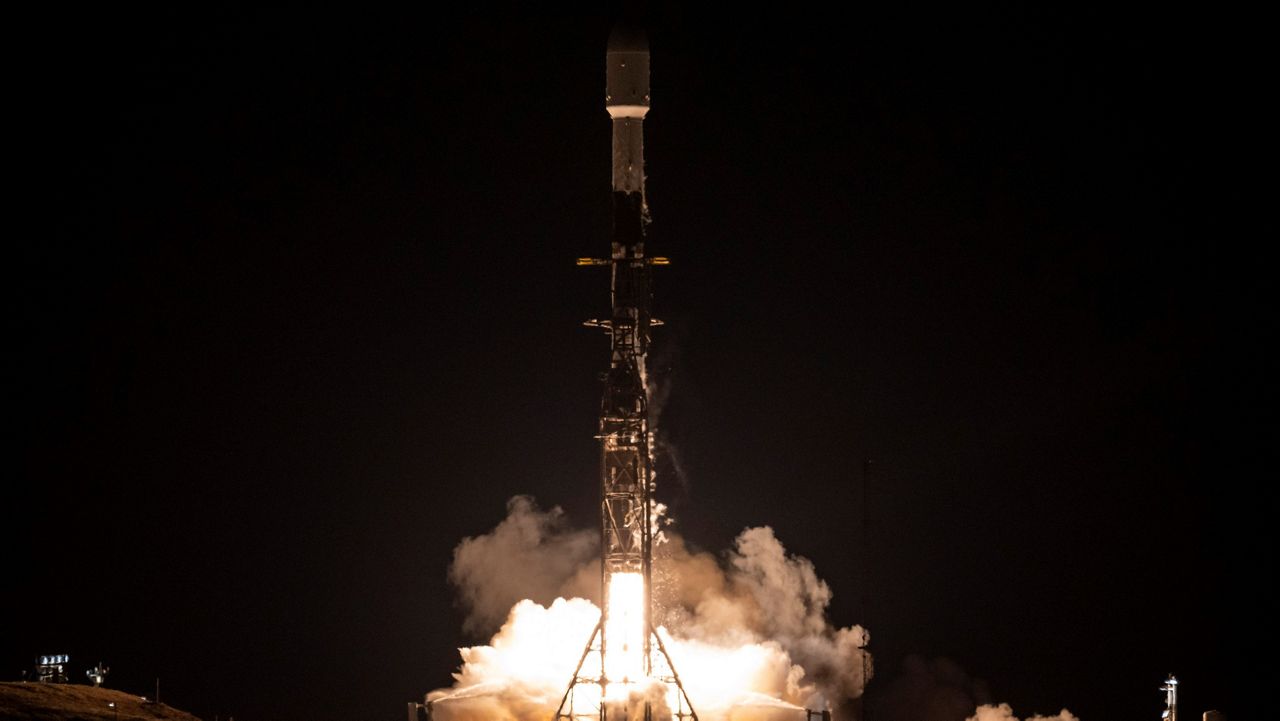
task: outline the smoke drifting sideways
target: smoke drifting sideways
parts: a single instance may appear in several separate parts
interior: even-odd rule
[[[961,721],[973,715],[977,707],[991,703],[991,694],[985,682],[971,677],[958,663],[946,658],[926,658],[913,654],[905,658],[900,669],[872,694],[868,703],[869,716],[877,721]]]
[[[849,717],[842,711],[860,695],[872,671],[866,630],[858,626],[835,628],[825,616],[832,592],[807,559],[788,554],[769,527],[746,528],[722,560],[706,552],[692,552],[668,526],[654,552],[654,622],[703,721],[795,721],[805,718],[804,709],[834,709],[836,718]],[[465,630],[480,635],[494,632],[489,644],[460,649],[462,663],[452,687],[428,693],[434,721],[544,721],[553,715],[599,617],[598,531],[570,528],[559,507],[544,511],[527,495],[509,500],[506,518],[487,534],[463,540],[456,548],[449,575],[466,616]],[[647,694],[659,699],[661,689],[638,689],[633,702],[640,703]]]
[[[982,705],[977,708],[975,715],[969,717],[968,721],[1021,721],[1013,713],[1011,707],[1003,703],[998,705]],[[1035,715],[1027,717],[1025,721],[1078,721],[1080,720],[1064,708],[1058,714],[1051,716],[1043,716]]]

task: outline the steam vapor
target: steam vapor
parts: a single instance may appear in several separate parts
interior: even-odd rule
[[[788,553],[770,527],[748,528],[738,535],[733,549],[719,557],[691,550],[665,519],[657,519],[653,586],[655,622],[703,721],[801,721],[805,709],[832,708],[836,720],[857,719],[852,702],[859,698],[872,674],[867,631],[860,626],[834,627],[825,615],[833,594],[808,559]],[[507,503],[507,516],[487,534],[464,539],[456,548],[449,573],[470,634],[492,637],[488,644],[460,649],[461,664],[452,687],[428,693],[433,721],[545,721],[554,713],[599,617],[598,533],[570,527],[560,507],[542,510],[531,496],[516,496]],[[950,659],[910,656],[870,709],[877,721],[1020,721],[1008,704],[992,704],[985,682],[971,677]],[[661,719],[665,703],[662,684],[638,686],[620,705],[637,708],[647,700]],[[1031,715],[1024,721],[1080,721],[1065,708],[1054,716]]]
[[[508,500],[506,518],[487,534],[464,539],[455,549],[448,576],[465,611],[464,631],[476,635],[492,633],[506,618],[518,601],[528,599],[547,606],[558,597],[583,597],[594,601],[597,594],[583,595],[584,579],[571,583],[598,555],[598,537],[591,531],[568,528],[563,510],[558,506],[546,511],[540,510],[532,497],[520,495]],[[596,583],[598,587],[598,566],[596,562]]]
[[[745,529],[724,559],[689,550],[679,536],[668,529],[655,552],[654,588],[656,623],[686,687],[704,721],[778,721],[804,718],[802,708],[840,708],[860,695],[871,670],[867,631],[858,626],[834,628],[825,616],[832,593],[807,559],[788,554],[771,529],[763,527]],[[496,631],[488,645],[460,649],[462,663],[452,687],[429,693],[434,719],[441,721],[544,721],[554,712],[600,614],[594,603],[599,583],[597,533],[570,528],[558,506],[543,512],[532,498],[521,495],[509,500],[507,517],[489,533],[460,542],[449,574],[465,614],[465,630],[479,634]],[[638,690],[630,702],[661,702],[660,688]]]
[[[998,705],[982,705],[977,708],[975,715],[969,717],[968,721],[1021,721],[1013,713],[1009,704],[1002,703]],[[1052,716],[1043,716],[1035,715],[1027,717],[1026,721],[1080,721],[1064,707],[1059,713]]]

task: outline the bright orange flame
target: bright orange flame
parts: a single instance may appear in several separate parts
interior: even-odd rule
[[[583,653],[583,645],[600,618],[596,606],[582,599],[559,599],[547,608],[528,600],[516,604],[504,626],[488,645],[461,649],[463,665],[455,675],[455,687],[432,692],[433,718],[439,721],[547,721],[553,716],[577,664],[581,660],[580,679],[600,677],[600,653]],[[702,721],[803,721],[803,707],[816,691],[779,644],[743,638],[721,643],[674,637],[663,628],[657,628]],[[610,577],[609,620],[606,631],[608,648],[605,661],[609,682],[605,701],[611,706],[632,707],[637,699],[652,698],[657,680],[645,678],[643,653],[645,637],[643,576],[629,573]],[[586,683],[575,686],[572,699],[573,719],[597,721],[602,703],[599,684]],[[658,692],[669,710],[679,707],[678,689],[672,686]],[[651,653],[654,676],[664,676],[668,671],[655,643]],[[655,714],[655,719],[670,719],[670,713]],[[611,711],[610,719],[629,716]]]
[[[646,678],[644,652],[646,636],[644,605],[645,592],[643,575],[638,573],[614,573],[609,577],[608,592],[608,618],[605,628],[605,670],[609,685],[606,697],[611,700],[625,697],[628,692],[626,685],[641,682]]]

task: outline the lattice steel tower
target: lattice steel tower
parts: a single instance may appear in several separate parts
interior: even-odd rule
[[[602,612],[554,718],[623,721],[626,711],[611,713],[605,702],[611,684],[666,684],[667,711],[673,719],[698,719],[652,622],[653,461],[649,423],[646,366],[651,327],[661,324],[651,317],[651,266],[667,264],[666,258],[646,256],[644,238],[648,217],[644,185],[643,120],[649,108],[649,51],[643,31],[624,22],[613,28],[606,55],[606,107],[612,119],[612,182],[613,226],[610,259],[580,258],[577,264],[610,267],[612,312],[608,319],[588,321],[587,325],[603,328],[611,337],[611,354],[602,403],[598,438],[601,442],[601,555]],[[619,619],[610,595],[634,589],[640,578],[644,581],[637,619]],[[658,708],[646,701],[642,705],[644,721],[657,721]],[[638,662],[632,665],[610,662],[624,653]],[[578,693],[584,685],[599,688],[580,699]]]

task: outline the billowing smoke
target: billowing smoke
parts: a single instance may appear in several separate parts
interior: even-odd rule
[[[968,721],[1020,721],[1013,713],[1009,704],[1002,703],[998,705],[983,705],[978,707],[975,714],[969,717]],[[1059,713],[1052,716],[1045,716],[1035,715],[1027,717],[1026,721],[1080,721],[1064,707]]]
[[[839,708],[860,695],[871,670],[866,631],[858,626],[834,628],[825,617],[832,593],[807,559],[788,554],[769,527],[746,529],[736,540],[734,549],[721,560],[705,552],[691,552],[679,536],[669,530],[655,557],[654,598],[660,634],[703,721],[799,721],[807,708]],[[457,588],[470,632],[485,632],[502,624],[488,645],[461,649],[462,663],[453,687],[429,693],[435,721],[521,721],[548,718],[555,710],[600,614],[588,599],[598,596],[599,574],[596,533],[569,528],[559,508],[541,512],[532,499],[520,495],[508,503],[508,516],[488,534],[464,540],[457,548],[449,577]]]
[[[770,527],[747,528],[738,536],[725,564],[706,553],[690,554],[678,537],[671,533],[672,542],[660,548],[655,589],[660,622],[679,635],[724,646],[768,642],[777,644],[804,673],[805,681],[815,687],[819,695],[806,700],[810,707],[823,708],[824,700],[835,706],[859,697],[871,673],[871,656],[865,649],[870,636],[860,625],[836,629],[827,619],[826,610],[832,596],[829,586],[818,577],[810,560],[788,554]]]
[[[455,549],[449,575],[465,611],[464,630],[474,634],[490,634],[501,625],[517,602],[528,599],[547,606],[558,597],[579,597],[594,599],[598,592],[598,563],[591,574],[591,563],[598,558],[598,533],[568,528],[563,511],[558,506],[542,512],[531,497],[521,495],[508,500],[506,518],[487,534],[464,539]]]
[[[660,634],[703,721],[803,721],[806,709],[833,708],[836,720],[855,718],[851,703],[860,697],[872,671],[867,632],[859,626],[833,627],[825,615],[833,594],[809,560],[788,553],[770,527],[747,528],[736,538],[733,550],[719,556],[693,550],[661,519],[664,541],[655,548],[654,607]],[[462,662],[452,687],[429,693],[433,721],[546,721],[555,711],[599,618],[598,533],[570,527],[561,509],[541,510],[531,497],[517,496],[508,502],[507,516],[490,533],[462,540],[456,549],[449,575],[458,592],[469,633],[493,634],[490,644],[460,649]],[[889,680],[868,711],[878,721],[1019,721],[1008,704],[993,705],[987,687],[949,659],[909,656],[899,674]],[[647,701],[657,710],[664,708],[663,687],[637,687],[619,706],[636,706]],[[1057,716],[1030,716],[1024,721],[1079,721],[1065,708]]]

